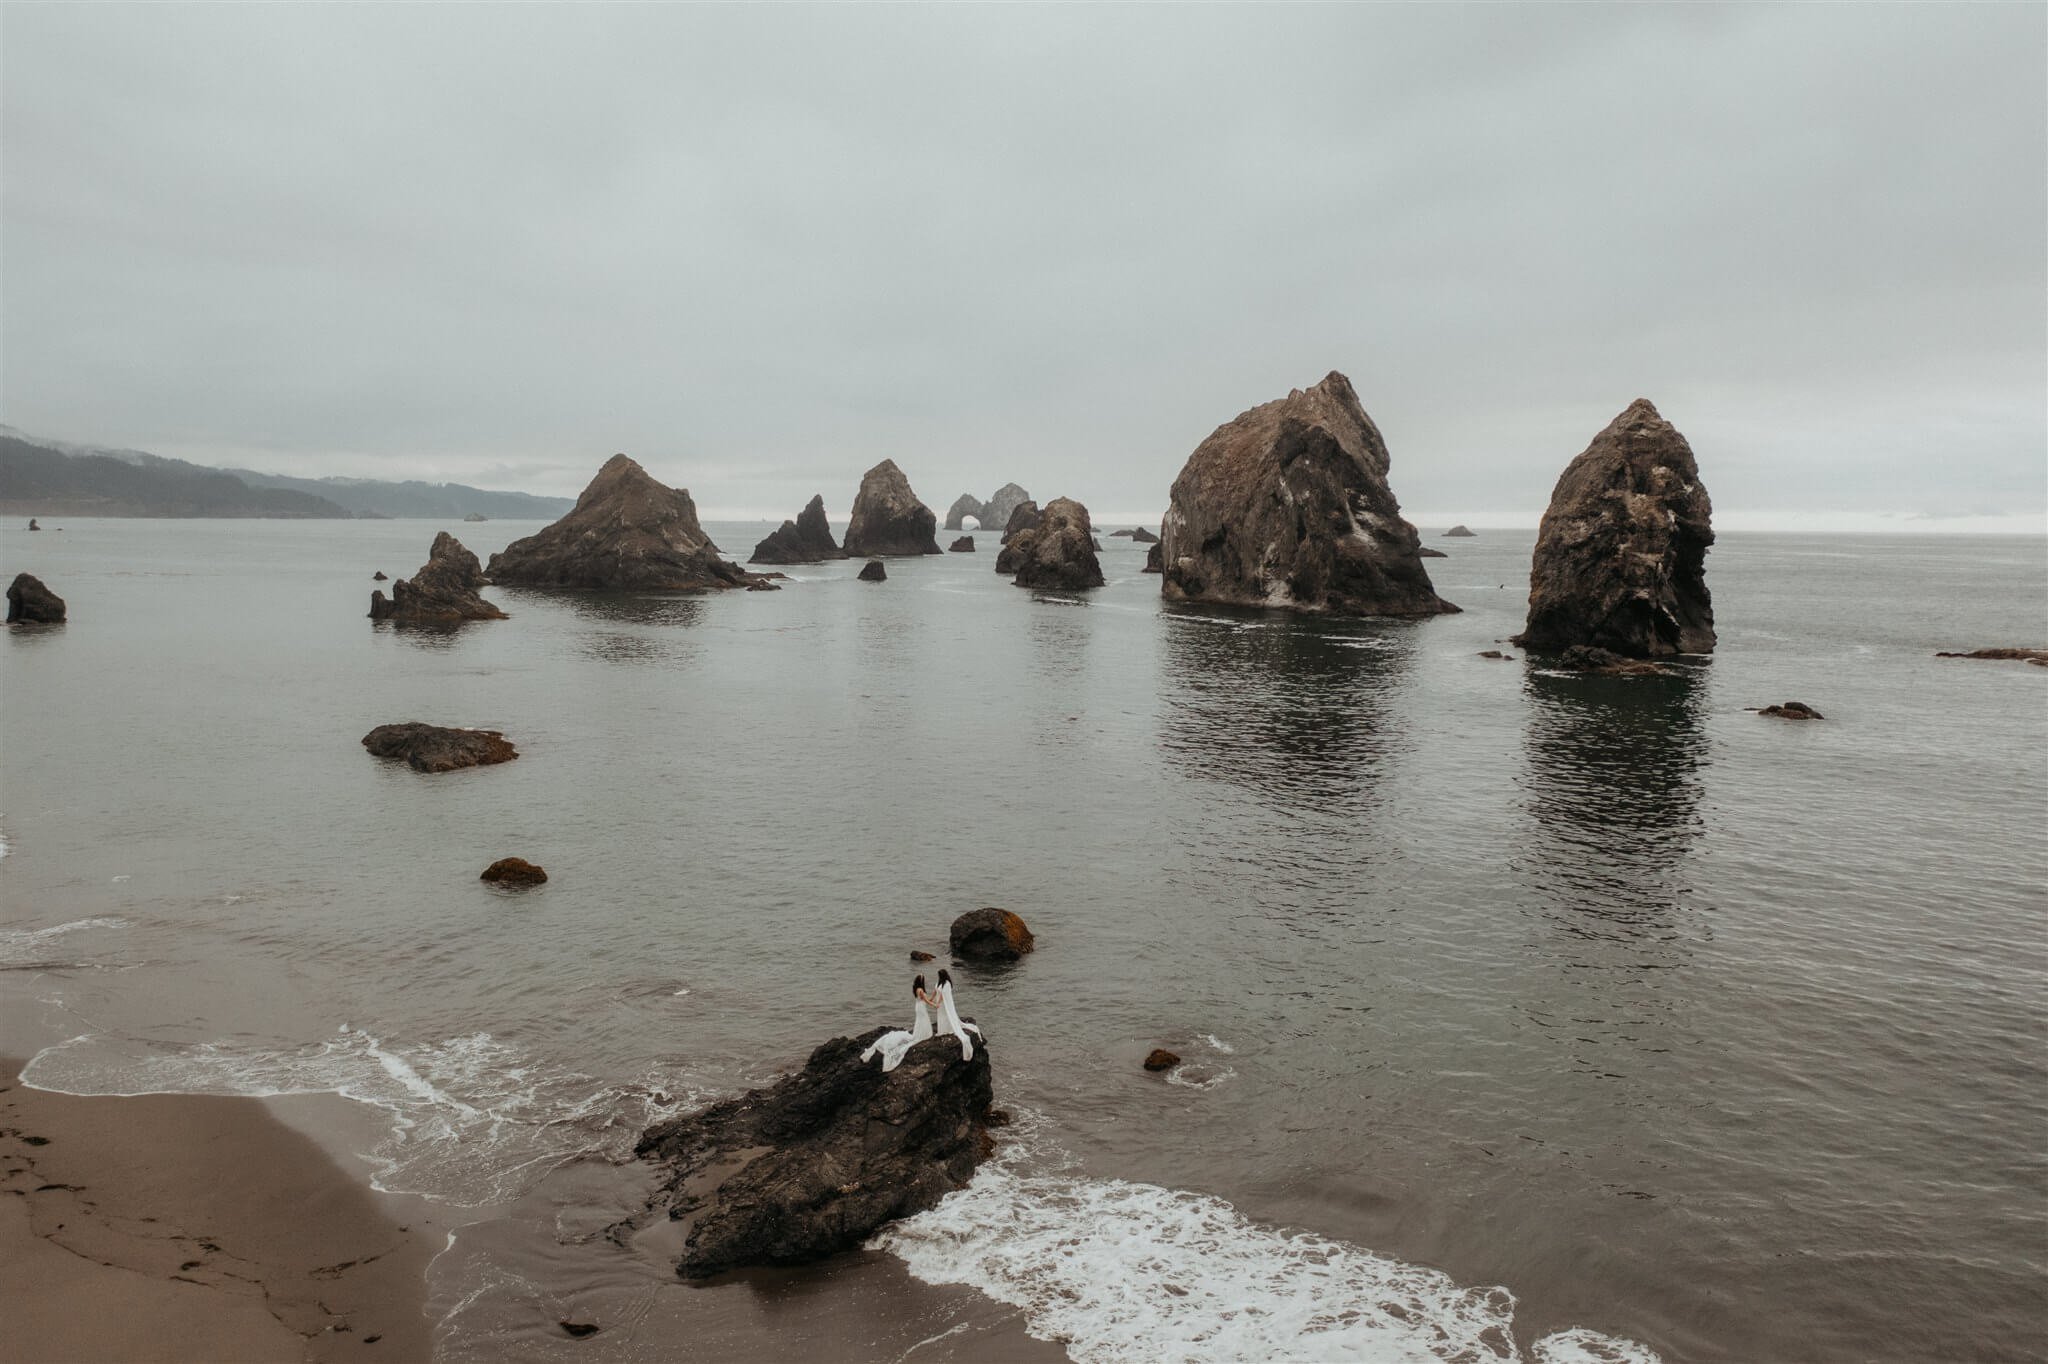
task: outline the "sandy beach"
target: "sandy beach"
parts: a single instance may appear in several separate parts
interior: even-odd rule
[[[307,1138],[278,1122],[254,1099],[166,1095],[90,1098],[43,1092],[19,1084],[19,1060],[0,1061],[0,1293],[9,1304],[0,1360],[33,1364],[69,1361],[426,1361],[432,1354],[423,1275],[434,1248],[384,1214],[374,1197]]]

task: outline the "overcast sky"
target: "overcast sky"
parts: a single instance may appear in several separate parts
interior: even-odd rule
[[[1269,7],[5,6],[0,13],[0,420],[45,435],[288,473],[423,477],[572,495],[618,449],[692,492],[706,515],[792,515],[814,491],[842,518],[865,467],[893,456],[933,508],[1015,479],[1042,499],[1071,494],[1106,516],[1156,518],[1189,450],[1236,412],[1342,369],[1389,441],[1394,491],[1417,522],[1535,523],[1561,467],[1632,398],[1649,396],[1691,441],[1723,524],[1853,526],[1964,516],[2048,528],[2048,6]]]

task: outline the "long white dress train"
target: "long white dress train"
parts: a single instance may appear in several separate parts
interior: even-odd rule
[[[922,999],[914,1001],[913,1027],[909,1030],[895,1030],[884,1034],[862,1053],[860,1059],[865,1062],[879,1053],[883,1060],[883,1072],[894,1071],[912,1046],[935,1035],[933,1010]]]
[[[940,1000],[938,1032],[942,1035],[957,1035],[960,1040],[964,1060],[972,1060],[973,1047],[969,1037],[970,1032],[978,1038],[981,1034],[979,1028],[974,1024],[964,1022],[960,1019],[954,1006],[952,986],[949,981],[939,987]]]

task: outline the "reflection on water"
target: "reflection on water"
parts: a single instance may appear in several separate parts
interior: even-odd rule
[[[577,617],[590,622],[654,626],[691,626],[702,620],[707,606],[700,596],[599,592],[564,592],[552,595],[557,600],[566,602]]]
[[[372,630],[377,634],[419,649],[435,651],[448,651],[456,645],[465,629],[483,622],[399,622],[388,620],[372,622]]]

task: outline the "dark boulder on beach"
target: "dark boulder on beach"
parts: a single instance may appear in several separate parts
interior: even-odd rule
[[[949,946],[955,955],[965,959],[983,961],[1014,961],[1035,949],[1035,937],[1022,918],[1005,909],[989,907],[970,911],[959,916],[950,927]]]
[[[1195,449],[1174,483],[1162,528],[1163,596],[1168,599],[1355,616],[1427,617],[1459,610],[1438,596],[1420,559],[1418,532],[1403,516],[1388,483],[1389,454],[1346,376],[1333,371],[1315,386],[1248,410],[1221,426]]]
[[[1714,540],[1710,501],[1688,442],[1648,401],[1639,398],[1621,413],[1562,472],[1543,518],[1532,562],[1527,624],[1513,642],[1533,651],[1554,652],[1587,644],[1635,658],[1710,653],[1716,644],[1711,599],[1704,578],[1705,558]]]
[[[1655,662],[1625,657],[1606,649],[1583,645],[1575,645],[1566,649],[1551,661],[1561,670],[1591,675],[1616,676],[1670,676],[1674,670]]]
[[[917,1044],[891,1073],[859,1054],[889,1029],[880,1026],[855,1037],[837,1037],[816,1048],[800,1071],[697,1113],[648,1128],[635,1153],[664,1167],[659,1188],[645,1212],[610,1229],[617,1242],[662,1216],[685,1224],[678,1275],[693,1281],[748,1267],[801,1265],[857,1247],[885,1223],[932,1208],[945,1194],[965,1186],[991,1145],[987,1132],[992,1099],[992,1072],[986,1042],[977,1043],[972,1060],[962,1061],[959,1039],[942,1035]]]
[[[545,870],[537,865],[517,857],[509,857],[497,860],[484,870],[479,879],[483,881],[510,888],[522,888],[546,883],[549,879]]]
[[[976,552],[976,544],[972,535],[962,535],[948,546],[949,552],[958,553],[971,553]]]
[[[24,572],[18,574],[6,591],[7,610],[5,624],[58,624],[66,621],[66,603],[35,576]]]
[[[917,498],[906,476],[892,460],[885,459],[865,473],[854,504],[843,548],[848,557],[887,555],[906,556],[942,553],[935,539],[937,517]]]
[[[1034,527],[1020,532],[1005,545],[999,557],[998,572],[1007,561],[1018,587],[1077,590],[1101,586],[1105,583],[1086,507],[1064,496],[1048,504]]]
[[[376,757],[404,760],[418,772],[435,773],[514,760],[519,756],[515,747],[498,731],[443,727],[414,722],[378,726],[362,738],[362,745]]]
[[[1805,703],[1797,701],[1787,701],[1764,708],[1758,713],[1763,716],[1800,720],[1821,720],[1825,718],[1820,712]]]
[[[1181,1064],[1182,1059],[1179,1055],[1162,1048],[1154,1048],[1143,1061],[1143,1068],[1149,1072],[1162,1072],[1167,1071]]]
[[[873,582],[885,582],[888,576],[885,564],[879,559],[869,559],[858,572],[857,577],[860,581]]]
[[[427,563],[410,579],[395,580],[389,600],[381,590],[373,591],[369,615],[372,620],[388,620],[398,624],[449,624],[461,621],[507,619],[506,613],[478,595],[476,588],[488,584],[476,556],[445,530],[433,540]]]
[[[964,519],[973,516],[985,529],[987,525],[985,505],[970,494],[962,494],[948,509],[943,522],[944,530],[957,531],[964,529]]]
[[[746,587],[755,577],[722,557],[701,526],[689,491],[661,484],[625,454],[618,454],[608,460],[564,517],[537,533],[516,541],[492,557],[487,574],[494,583],[523,587],[663,591],[701,591]]]
[[[815,495],[794,520],[785,520],[778,529],[758,543],[748,562],[762,564],[802,564],[841,559],[848,557],[832,536],[821,495]]]
[[[1157,542],[1148,547],[1146,563],[1142,573],[1155,574],[1163,573],[1163,557],[1162,546]]]

